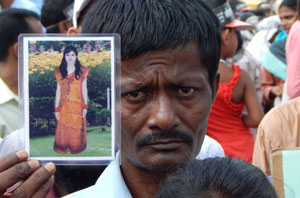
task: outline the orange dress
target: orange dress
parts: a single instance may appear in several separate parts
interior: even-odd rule
[[[86,117],[82,118],[82,113],[84,108],[88,108],[84,104],[83,96],[82,91],[82,84],[84,80],[88,77],[89,73],[89,69],[85,67],[81,67],[82,72],[78,81],[75,77],[75,72],[67,75],[66,78],[63,79],[58,67],[55,71],[54,75],[60,87],[60,98],[59,105],[58,109],[60,118],[57,122],[56,132],[55,136],[54,149],[56,152],[66,154],[64,153],[70,152],[73,154],[77,154],[85,150],[86,146]]]
[[[226,155],[231,157],[240,159],[251,163],[254,146],[254,138],[247,126],[245,126],[242,120],[242,113],[244,106],[244,102],[237,104],[231,101],[232,96],[232,92],[239,79],[241,74],[241,70],[239,66],[232,65],[234,72],[232,79],[228,82],[224,83],[220,83],[219,88],[216,99],[213,104],[211,112],[209,117],[207,131],[207,135],[211,137],[219,142],[223,148]]]

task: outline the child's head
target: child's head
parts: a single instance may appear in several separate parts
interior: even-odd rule
[[[196,160],[189,163],[184,167],[179,169],[176,174],[169,177],[164,182],[160,184],[156,198],[181,198],[185,197],[190,198],[251,198],[277,198],[277,194],[265,174],[258,168],[241,160],[226,157],[224,158],[211,158],[203,160]]]
[[[229,4],[226,0],[203,0],[213,11],[218,18],[220,24],[222,37],[221,58],[229,58],[233,56],[236,51],[238,47],[238,41],[236,33],[236,31],[243,30],[250,30],[254,28],[255,27],[250,24],[246,23],[239,20],[235,19],[233,12]]]

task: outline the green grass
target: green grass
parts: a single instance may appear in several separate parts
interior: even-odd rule
[[[69,153],[63,154],[58,153],[53,150],[54,140],[54,136],[47,136],[35,138],[31,138],[30,141],[30,153],[31,157],[86,157],[90,156],[94,157],[101,156],[111,156],[111,127],[98,126],[96,127],[88,127],[87,130],[87,148],[82,153],[78,154],[73,154]],[[101,130],[105,128],[105,131]]]

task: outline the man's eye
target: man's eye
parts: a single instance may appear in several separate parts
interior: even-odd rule
[[[145,97],[146,95],[144,92],[140,91],[133,91],[131,92],[130,92],[124,95],[128,98],[131,99],[139,99]]]
[[[184,87],[177,89],[176,93],[180,95],[189,95],[195,92],[195,89],[190,87]]]

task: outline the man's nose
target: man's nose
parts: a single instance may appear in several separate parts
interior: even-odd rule
[[[153,104],[150,109],[151,113],[148,120],[148,124],[149,128],[153,129],[166,130],[175,128],[178,125],[177,120],[175,108],[175,105],[172,104],[172,98],[171,98],[166,94],[161,94],[155,98]]]

